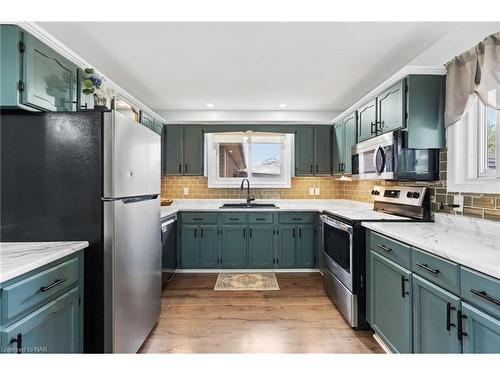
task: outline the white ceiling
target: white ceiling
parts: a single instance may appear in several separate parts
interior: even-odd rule
[[[278,110],[281,103],[287,103],[286,110],[339,110],[344,109],[409,62],[451,30],[456,23],[420,23],[416,22],[394,23],[383,22],[375,23],[346,22],[342,23],[143,23],[42,22],[41,26],[111,79],[123,87],[151,108],[159,110],[206,110],[206,103],[213,103],[216,110]]]

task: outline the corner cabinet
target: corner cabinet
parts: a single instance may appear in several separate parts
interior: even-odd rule
[[[332,130],[331,126],[324,125],[310,126],[303,125],[296,128],[295,133],[295,176],[302,176],[325,175],[331,175],[331,162]]]
[[[77,66],[31,35],[14,25],[1,25],[1,62],[2,68],[1,77],[2,85],[0,106],[4,108],[23,108],[46,111],[75,111],[77,102]]]
[[[163,165],[162,172],[166,175],[203,175],[203,130],[202,126],[196,125],[191,126],[177,125],[164,125],[162,141],[163,156],[162,165]]]
[[[19,276],[0,285],[1,308],[0,315],[0,353],[81,353],[83,349],[83,254],[78,252],[23,275]]]

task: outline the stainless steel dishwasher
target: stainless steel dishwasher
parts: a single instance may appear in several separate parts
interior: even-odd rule
[[[161,221],[161,229],[162,251],[162,281],[166,282],[172,279],[177,267],[177,214],[165,217]]]

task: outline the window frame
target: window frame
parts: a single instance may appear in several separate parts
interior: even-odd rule
[[[495,170],[487,171],[484,165],[487,165],[486,152],[487,148],[485,135],[487,123],[487,107],[481,102],[477,96],[471,96],[467,111],[461,120],[447,128],[448,159],[447,168],[447,186],[449,191],[458,192],[493,193],[500,193],[500,169],[497,164],[500,160],[500,131],[498,131],[498,125],[500,117],[500,111],[496,111],[497,122],[496,139],[496,157],[497,165]]]
[[[291,188],[291,180],[294,162],[294,134],[290,133],[273,133],[284,137],[285,141],[282,145],[281,153],[282,176],[280,179],[272,178],[252,177],[251,172],[249,177],[241,177],[221,178],[219,175],[219,147],[216,147],[217,143],[213,141],[213,135],[219,133],[205,133],[205,163],[204,176],[208,178],[208,188],[239,188],[243,179],[247,178],[250,182],[251,188]],[[259,132],[253,133],[244,135],[250,137],[259,135]],[[245,132],[227,132],[230,133],[247,133]]]

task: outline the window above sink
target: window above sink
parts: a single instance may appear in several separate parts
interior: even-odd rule
[[[205,174],[208,178],[208,188],[239,188],[243,178],[249,179],[251,187],[262,188],[290,188],[293,160],[293,134],[258,132],[247,131],[247,132],[205,133],[205,163],[206,169]]]

